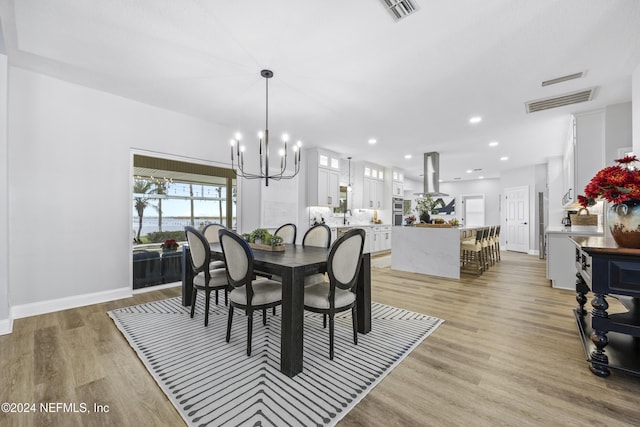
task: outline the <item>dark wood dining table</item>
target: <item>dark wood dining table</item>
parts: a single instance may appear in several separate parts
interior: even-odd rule
[[[259,250],[253,250],[254,258],[254,268],[260,272],[277,275],[282,278],[281,358],[280,365],[281,372],[290,377],[295,376],[303,370],[303,352],[304,276],[326,271],[329,249],[316,247],[287,244],[284,251],[278,252]],[[365,334],[371,331],[371,279],[370,254],[366,253],[362,257],[362,262],[356,287],[357,303],[358,332]],[[185,307],[190,305],[193,285],[193,271],[191,267],[189,248],[185,244],[183,252],[182,303]],[[223,259],[220,243],[212,243],[211,248],[212,258]]]

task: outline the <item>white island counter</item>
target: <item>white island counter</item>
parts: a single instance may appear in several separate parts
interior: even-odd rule
[[[392,243],[391,268],[399,270],[455,279],[460,279],[460,228],[456,227],[446,228],[439,228],[404,226],[395,226],[392,230]]]

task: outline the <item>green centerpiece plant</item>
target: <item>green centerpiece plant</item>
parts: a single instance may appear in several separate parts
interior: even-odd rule
[[[249,234],[249,242],[252,243],[260,244],[264,243],[266,244],[267,239],[270,235],[270,234],[267,229],[262,228],[258,228],[254,230]]]
[[[415,210],[418,214],[421,222],[430,223],[430,214],[435,213],[434,210],[438,202],[434,200],[432,196],[428,194],[424,194],[416,199],[416,206]]]

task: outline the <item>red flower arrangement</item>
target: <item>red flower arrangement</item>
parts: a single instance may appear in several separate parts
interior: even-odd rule
[[[584,190],[586,196],[578,195],[578,203],[584,208],[595,205],[596,199],[603,198],[614,204],[620,204],[635,199],[640,199],[640,170],[636,169],[632,164],[638,160],[635,155],[615,160],[618,164],[614,166],[605,167],[596,174],[587,185]]]
[[[161,248],[166,249],[177,249],[179,246],[175,239],[169,239],[162,243]]]

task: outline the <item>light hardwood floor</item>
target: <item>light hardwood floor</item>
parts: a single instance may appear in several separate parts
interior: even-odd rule
[[[545,262],[528,255],[503,252],[502,262],[480,277],[465,274],[460,281],[441,279],[382,268],[372,268],[373,300],[442,318],[446,322],[420,345],[340,422],[338,426],[527,426],[640,425],[640,378],[615,372],[607,379],[598,378],[589,372],[571,310],[577,305],[574,292],[550,288],[545,276]],[[102,414],[37,413],[33,414],[0,414],[0,426],[87,426],[92,425],[181,426],[183,421],[105,313],[111,309],[179,295],[179,287],[137,295],[126,299],[17,320],[12,334],[0,337],[0,402],[64,402],[109,405],[109,412]],[[611,298],[612,309],[618,309]]]

